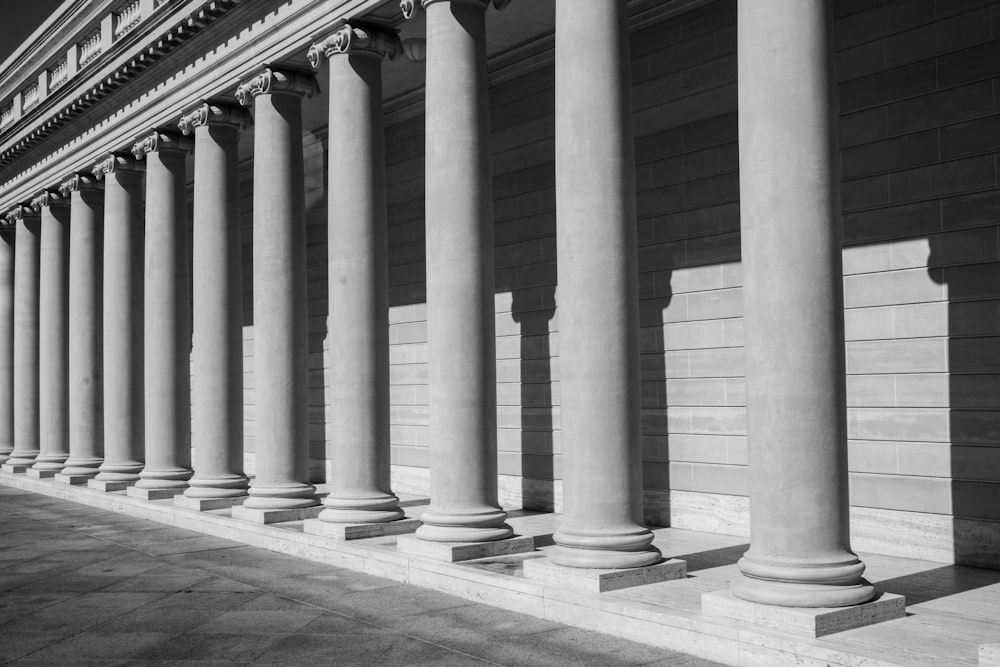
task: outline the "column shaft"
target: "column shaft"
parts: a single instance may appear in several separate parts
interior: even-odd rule
[[[105,456],[96,479],[102,481],[135,481],[143,467],[142,460],[144,449],[143,377],[143,232],[141,174],[127,157],[117,156],[107,159],[113,166],[101,173],[105,179],[103,308],[104,415]]]
[[[762,3],[741,0],[738,11],[739,103],[744,320],[746,359],[751,518],[751,547],[739,564],[743,575],[733,586],[733,595],[753,602],[804,607],[844,606],[868,601],[875,592],[861,577],[864,566],[850,550],[846,462],[846,415],[842,280],[835,117],[837,106],[831,79],[831,3],[826,0],[771,0]]]
[[[14,377],[14,353],[13,349],[14,335],[14,243],[15,236],[13,228],[5,224],[0,227],[0,464],[5,463],[14,449],[14,404],[13,399]]]
[[[196,126],[181,124],[186,133],[195,132],[195,154],[193,276],[198,289],[194,291],[193,410],[194,475],[184,495],[194,498],[227,498],[245,496],[248,482],[243,472],[243,422],[242,245],[239,212],[238,126],[232,123],[212,121],[213,109],[206,104],[193,113],[203,112],[203,121]]]
[[[557,546],[548,558],[558,565],[592,568],[619,568],[649,565],[661,560],[651,532],[642,525],[637,263],[634,168],[626,5],[603,0],[558,0],[556,11],[556,162],[558,290],[563,443],[564,517],[554,536]]]
[[[331,433],[331,494],[325,498],[320,520],[344,523],[385,522],[404,516],[390,490],[389,419],[388,260],[381,74],[381,52],[352,47],[347,53],[329,53],[329,89],[332,94],[329,109],[330,147],[328,199],[329,299],[328,338],[330,342],[331,384],[329,404]]]
[[[137,157],[144,154],[146,160],[144,346],[145,466],[135,487],[149,489],[185,488],[190,477],[191,436],[190,348],[191,344],[190,297],[185,179],[185,151],[175,146],[179,137],[155,131],[132,148]]]
[[[269,70],[250,82],[254,89],[239,95],[242,101],[253,95],[255,109],[253,239],[253,287],[256,430],[255,475],[244,507],[264,510],[308,507],[318,504],[313,486],[308,483],[308,362],[306,241],[304,204],[302,126],[301,115],[302,94],[292,89],[296,76]]]
[[[426,280],[427,290],[431,469],[431,504],[416,535],[425,540],[474,542],[505,538],[513,534],[497,501],[494,285],[492,202],[484,2],[480,0],[443,0],[425,3],[427,28],[426,143]]]
[[[39,363],[40,385],[40,408],[42,416],[40,434],[40,452],[33,467],[37,470],[61,470],[68,456],[68,401],[69,397],[68,376],[68,263],[69,209],[56,193],[47,193],[41,197],[45,203],[39,206],[41,218],[40,267],[40,354]]]
[[[69,456],[62,474],[94,476],[102,461],[104,451],[102,357],[102,297],[103,195],[91,177],[78,175],[64,184],[64,192],[70,193],[71,201],[70,239],[69,328]]]
[[[7,463],[11,465],[32,465],[39,452],[40,443],[39,346],[39,285],[40,221],[36,214],[26,210],[16,216],[16,233],[14,279],[14,338],[13,342],[14,360],[14,448]]]

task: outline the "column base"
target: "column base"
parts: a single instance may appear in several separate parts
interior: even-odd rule
[[[978,663],[979,667],[1000,667],[1000,644],[984,644],[979,647],[978,656]]]
[[[223,509],[228,509],[242,504],[246,500],[247,496],[209,498],[205,497],[191,497],[187,495],[174,495],[174,505],[176,506],[199,511],[205,511]]]
[[[524,578],[562,587],[599,593],[677,579],[683,579],[687,577],[686,561],[678,559],[670,559],[657,564],[641,567],[622,569],[599,569],[566,567],[557,565],[544,558],[537,558],[524,561]]]
[[[517,536],[486,542],[439,542],[420,539],[416,534],[405,534],[397,538],[397,550],[404,553],[443,562],[456,562],[535,551],[534,537]]]
[[[127,496],[148,500],[160,500],[174,497],[183,493],[186,487],[158,488],[147,488],[139,487],[137,484],[129,487],[127,490]]]
[[[106,492],[123,491],[134,485],[136,480],[112,480],[90,479],[87,483],[87,487]]]
[[[96,472],[95,470],[92,474],[67,474],[64,472],[57,473],[53,478],[55,482],[70,485],[84,485],[95,476]]]
[[[7,473],[14,474],[20,474],[24,473],[32,467],[33,463],[12,463],[8,462],[0,466],[0,470]]]
[[[53,478],[56,476],[59,471],[58,469],[40,469],[33,467],[26,471],[26,476],[38,479]]]
[[[320,504],[310,507],[282,509],[259,509],[246,507],[245,503],[241,506],[234,506],[231,515],[234,519],[260,524],[268,524],[293,521],[297,521],[316,518],[323,508]]]
[[[332,523],[321,519],[305,521],[304,532],[343,541],[412,533],[423,523],[417,519],[404,519],[386,522],[354,524]]]
[[[716,591],[702,594],[702,615],[720,617],[790,634],[814,638],[886,621],[905,617],[905,596],[883,592],[876,600],[854,606],[829,608],[784,607],[745,601],[737,598],[728,591]]]

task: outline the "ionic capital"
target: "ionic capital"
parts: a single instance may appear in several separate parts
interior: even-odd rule
[[[327,37],[312,44],[309,49],[307,56],[312,67],[318,69],[321,65],[324,57],[330,58],[336,55],[360,52],[372,53],[383,59],[393,59],[400,54],[402,47],[400,40],[395,31],[370,24],[356,22],[343,24]]]
[[[100,189],[100,184],[96,177],[92,174],[86,173],[76,173],[69,176],[59,184],[58,189],[61,195],[68,200],[72,192],[80,192]]]
[[[464,2],[478,4],[484,8],[488,5],[492,3],[495,9],[502,10],[509,5],[510,0],[400,0],[400,8],[405,19],[409,19],[413,18],[419,9],[424,9],[435,2],[446,1],[455,3],[460,2]]]
[[[223,103],[212,101],[206,101],[182,115],[177,126],[184,135],[189,135],[193,133],[196,127],[219,125],[233,126],[239,129],[245,128],[249,123],[250,119],[249,115],[243,108]]]
[[[130,153],[116,151],[109,154],[97,162],[91,170],[97,180],[116,172],[136,172],[141,170],[141,166]]]
[[[19,202],[4,212],[3,216],[7,223],[13,225],[18,221],[27,218],[36,217],[35,213],[30,206]]]
[[[308,72],[290,69],[278,69],[267,67],[240,83],[235,92],[238,102],[243,106],[250,106],[254,98],[260,95],[279,93],[294,94],[310,97],[318,92],[318,85],[312,74]]]
[[[162,151],[188,151],[191,142],[180,134],[172,131],[164,130],[155,130],[141,137],[133,144],[131,151],[136,160],[143,160],[147,154]]]
[[[68,204],[67,199],[57,190],[47,190],[38,194],[30,200],[29,204],[33,211],[38,212],[44,207],[63,206]]]

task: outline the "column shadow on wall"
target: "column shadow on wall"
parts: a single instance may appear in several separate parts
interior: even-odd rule
[[[520,326],[520,422],[522,467],[521,488],[524,508],[552,512],[555,508],[554,432],[550,323],[555,313],[555,285],[548,285],[537,288],[512,290],[511,316]]]
[[[653,296],[644,297],[640,288],[640,329],[641,427],[640,431],[643,475],[642,494],[643,498],[642,513],[643,522],[650,527],[666,527],[670,525],[669,427],[666,346],[664,312],[672,301],[672,269],[655,270]],[[639,262],[639,276],[647,272],[642,265],[644,256],[640,247]]]
[[[329,274],[328,257],[329,230],[327,207],[328,160],[324,156],[328,154],[328,138],[325,131],[305,133],[303,139],[305,157],[304,174],[307,257],[308,365],[308,428],[310,471],[310,483],[321,483],[326,481],[325,463],[327,459],[326,443],[331,437],[326,431],[326,377],[324,345],[328,335],[329,298],[328,279]],[[329,372],[337,372],[331,368]]]
[[[955,563],[975,567],[1000,568],[1000,525],[995,523],[1000,505],[1000,348],[1000,303],[991,299],[1000,294],[1000,275],[997,263],[959,264],[970,261],[970,252],[978,256],[983,249],[970,248],[971,239],[982,230],[987,253],[992,243],[992,259],[996,258],[996,226],[957,234],[937,234],[929,236],[928,276],[936,283],[943,285],[946,291],[948,318],[947,343],[950,471],[952,535]],[[990,584],[1000,581],[999,572]]]

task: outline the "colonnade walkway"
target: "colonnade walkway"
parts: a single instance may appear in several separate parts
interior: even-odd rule
[[[330,665],[491,665],[710,666],[716,663],[472,602],[447,594],[305,560],[155,522],[9,488],[0,488],[4,517],[0,531],[0,664],[30,665]]]
[[[289,617],[341,615],[349,628],[355,622],[379,624],[411,650],[398,653],[389,640],[380,645],[388,653],[372,664],[419,663],[425,655],[433,664],[476,664],[476,658],[503,664],[704,664],[680,651],[729,664],[933,665],[976,665],[979,646],[1000,640],[1000,572],[865,553],[868,579],[881,591],[907,596],[907,617],[811,639],[700,615],[701,594],[726,589],[739,574],[735,563],[747,548],[746,538],[668,528],[654,529],[656,547],[688,562],[688,578],[597,594],[524,579],[523,560],[541,557],[551,546],[557,515],[513,511],[509,521],[516,534],[535,537],[536,552],[447,564],[396,551],[394,535],[345,542],[303,532],[302,521],[263,525],[231,519],[229,509],[201,512],[178,507],[169,500],[147,500],[0,472],[0,600],[0,662],[39,651],[76,646],[80,638],[126,626],[134,637],[124,648],[131,651],[146,642],[183,653],[182,645],[202,646],[199,627],[221,622],[217,634],[261,634],[269,637],[233,637],[234,652],[245,642],[271,642],[257,655],[269,661],[297,660],[316,647],[327,647],[331,661],[341,643],[313,638],[295,641],[313,619],[291,629],[279,614],[246,614],[267,600],[282,600],[294,610]],[[222,593],[247,592],[260,603],[195,603],[190,626],[175,616],[150,614],[156,607],[186,606],[187,590]],[[108,596],[110,608],[86,607],[95,590],[116,591],[124,576],[129,595]],[[420,517],[428,499],[400,497],[408,517]],[[543,634],[563,625],[575,626],[565,641]],[[365,641],[358,640],[343,650],[365,651]],[[480,602],[525,614],[484,608],[466,601]],[[647,644],[640,648],[609,635]],[[86,604],[72,612],[72,599]],[[241,613],[251,625],[240,630]],[[414,584],[438,593],[398,584]],[[151,630],[141,631],[143,617]]]

